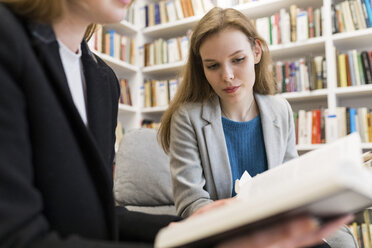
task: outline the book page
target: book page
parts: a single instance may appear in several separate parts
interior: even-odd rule
[[[325,145],[324,149],[314,150],[275,168],[257,175],[251,180],[242,186],[238,195],[238,199],[248,201],[256,201],[262,198],[269,198],[278,194],[283,191],[291,193],[293,185],[306,187],[311,186],[317,181],[321,181],[323,177],[330,177],[339,170],[338,166],[341,166],[346,163],[350,163],[356,166],[362,166],[362,158],[360,141],[360,137],[356,134],[352,134],[333,143]]]

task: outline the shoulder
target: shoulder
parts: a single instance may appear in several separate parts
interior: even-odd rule
[[[197,116],[201,117],[200,116],[200,114],[202,110],[203,103],[192,103],[188,102],[190,103],[183,103],[175,112],[175,116],[182,115],[180,116],[184,116],[186,115],[190,117],[194,118]]]
[[[172,116],[172,120],[171,121],[173,124],[185,126],[185,125],[190,126],[198,127],[203,125],[205,121],[202,117],[203,109],[203,103],[184,103],[176,110]]]
[[[3,67],[10,71],[14,75],[21,76],[21,69],[27,56],[27,52],[31,50],[30,38],[27,33],[25,27],[23,20],[18,17],[12,12],[8,8],[5,4],[0,3],[0,14],[1,18],[0,25],[0,67]]]
[[[24,26],[21,19],[20,19],[11,11],[9,9],[5,4],[0,3],[0,11],[1,21],[0,23],[1,41],[8,41],[13,38],[17,36],[21,37],[22,35],[26,35],[25,31]]]
[[[107,65],[100,57],[92,52],[87,44],[88,43],[84,40],[82,43],[83,59],[83,64],[84,66],[88,65],[88,69],[92,70],[92,73],[100,73],[106,76],[108,80],[103,80],[105,81],[104,83],[114,84],[116,88],[117,87],[120,91],[120,87],[115,73],[112,68]],[[93,65],[95,66],[90,66]]]
[[[287,100],[283,97],[279,95],[266,95],[256,94],[255,96],[257,101],[258,101],[260,108],[262,108],[269,109],[275,113],[287,113],[288,111],[292,111],[290,105]]]
[[[281,123],[280,125],[284,127],[291,123],[292,123],[293,115],[292,109],[290,105],[287,100],[283,97],[279,95],[262,95],[256,94],[255,96],[258,104],[261,115],[265,117],[267,117],[263,119],[270,120],[275,120],[279,123]]]
[[[94,63],[100,70],[104,70],[106,72],[111,76],[115,78],[116,78],[116,76],[112,68],[106,64],[106,62],[93,52],[91,51],[88,45],[87,41],[83,40],[82,44],[81,45],[83,53],[83,59],[86,58],[84,59],[90,62],[88,63]]]
[[[282,96],[277,94],[275,95],[266,95],[256,94],[255,97],[265,103],[272,104],[277,104],[278,108],[281,108],[287,106],[289,104],[287,100],[283,97]]]

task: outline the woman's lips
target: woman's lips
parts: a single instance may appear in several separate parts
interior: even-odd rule
[[[226,91],[224,92],[231,94],[229,93],[233,93],[237,91],[240,87],[241,86],[237,86],[233,87],[228,87],[223,89],[223,91]]]
[[[119,2],[125,5],[129,5],[131,1],[132,0],[118,0]]]

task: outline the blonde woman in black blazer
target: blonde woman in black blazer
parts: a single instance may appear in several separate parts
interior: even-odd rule
[[[70,17],[71,26],[64,25],[65,31],[70,32],[67,38],[56,29],[54,25],[47,24],[45,15],[55,15],[58,22],[67,21],[60,15],[62,2],[71,8],[71,2],[75,3],[74,11],[90,8],[79,14],[79,18],[84,18],[91,21],[118,21],[123,18],[125,2],[116,0],[100,1],[85,0],[77,1],[23,0],[25,1],[13,1],[13,5],[0,3],[0,156],[0,247],[148,247],[139,243],[128,243],[114,244],[118,241],[139,241],[151,244],[159,228],[168,224],[173,218],[166,216],[154,216],[132,213],[123,209],[115,210],[112,192],[112,169],[114,155],[115,129],[117,121],[119,86],[115,73],[100,59],[91,53],[83,37],[86,26],[80,33],[76,31],[77,24]],[[87,123],[84,122],[74,103],[59,52],[59,40],[74,38],[78,41],[67,44],[81,48],[81,60],[85,82],[85,100]],[[36,7],[44,10],[31,13]],[[93,12],[93,16],[83,16]]]

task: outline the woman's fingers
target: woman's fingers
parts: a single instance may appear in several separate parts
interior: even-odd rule
[[[309,246],[317,244],[319,242],[316,240],[321,240],[330,236],[341,227],[346,224],[350,223],[353,219],[353,215],[347,215],[340,218],[333,220],[322,225],[316,232],[310,233],[306,236],[303,237],[297,241],[295,242],[297,243],[299,247]]]
[[[227,198],[229,199],[225,199],[217,200],[200,208],[193,213],[190,217],[190,218],[196,216],[214,209],[225,205],[230,203],[231,202],[237,200],[234,198]]]
[[[258,248],[291,248],[315,245],[321,242],[324,238],[329,236],[344,224],[346,224],[352,220],[352,216],[348,215],[328,223],[323,226],[320,225],[316,218],[305,216],[293,218],[277,223],[257,231],[223,243],[217,247],[222,248],[226,247],[231,248],[249,248],[253,247]]]

